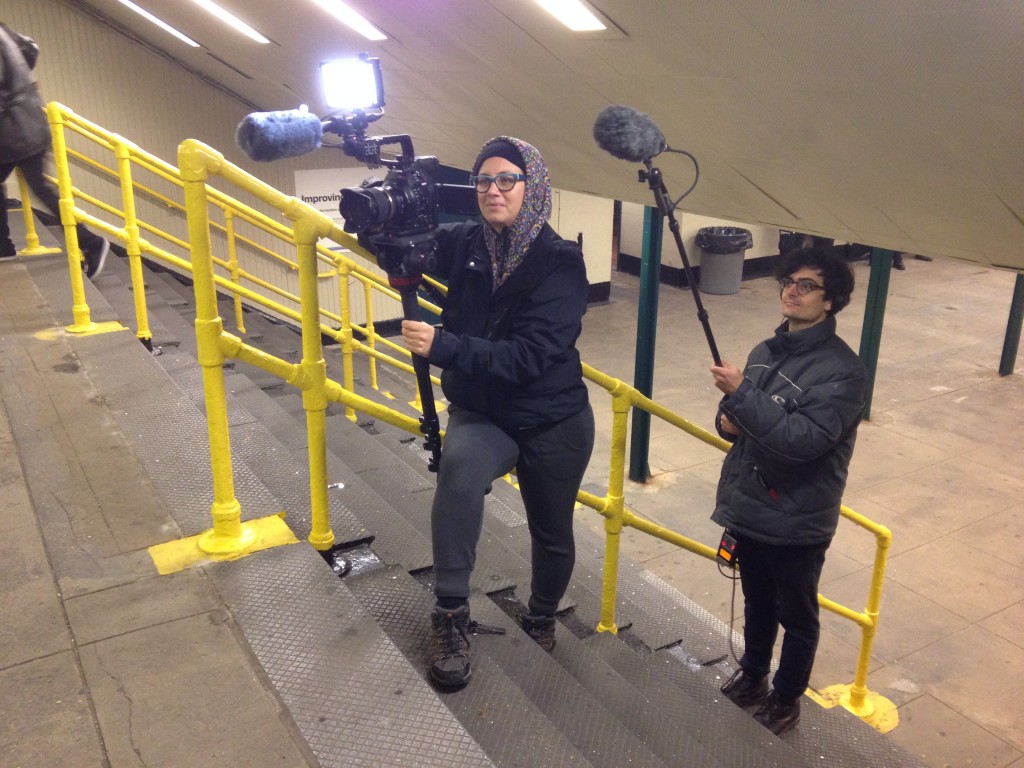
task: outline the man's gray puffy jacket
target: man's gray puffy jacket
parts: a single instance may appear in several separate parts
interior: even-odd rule
[[[725,458],[712,520],[752,539],[775,545],[805,545],[829,542],[835,533],[858,425],[865,405],[867,374],[862,361],[837,334],[834,316],[799,332],[787,332],[788,322],[777,328],[775,336],[758,345],[750,354],[744,373],[745,380],[736,392],[721,399],[720,409],[742,432]]]

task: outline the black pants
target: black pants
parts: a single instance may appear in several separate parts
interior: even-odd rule
[[[510,435],[483,415],[455,407],[450,410],[432,510],[432,534],[437,598],[468,600],[470,575],[475,564],[476,548],[482,528],[485,494],[492,483],[515,467],[528,521],[532,544],[532,575],[529,608],[532,614],[553,615],[568,586],[575,560],[573,521],[575,500],[594,445],[594,416],[589,404],[583,411],[556,424],[522,430]]]
[[[744,629],[745,651],[739,663],[747,674],[759,678],[768,674],[775,642],[780,624],[784,630],[779,666],[773,681],[773,687],[784,700],[797,700],[808,686],[820,635],[818,595],[818,584],[829,544],[797,546],[778,546],[765,544],[737,535],[736,556],[739,562],[741,582],[744,596]]]
[[[31,190],[49,212],[59,220],[60,216],[59,197],[54,187],[44,178],[44,164],[47,152],[46,151],[14,163],[0,163],[0,247],[10,241],[7,205],[3,184],[13,172],[16,167],[20,168],[27,184]],[[77,224],[76,228],[80,248],[84,251],[95,249],[102,238],[88,230],[83,224]],[[23,199],[22,206],[28,206],[31,202]]]

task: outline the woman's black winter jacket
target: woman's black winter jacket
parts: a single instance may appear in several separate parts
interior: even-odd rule
[[[516,269],[497,290],[492,292],[491,266],[483,235],[483,223],[444,224],[439,231],[437,268],[431,272],[448,281],[449,291],[442,315],[443,330],[435,337],[428,361],[442,369],[442,390],[451,404],[483,413],[508,432],[556,422],[582,411],[589,400],[575,343],[580,334],[587,301],[588,285],[583,257],[577,244],[563,239],[546,223]]]
[[[787,332],[787,322],[777,329],[774,337],[758,345],[750,354],[744,373],[745,380],[736,392],[721,399],[720,409],[741,431],[724,461],[712,520],[750,538],[774,545],[800,545],[828,543],[835,533],[858,425],[865,405],[867,372],[859,358],[837,334],[834,316],[799,332]]]

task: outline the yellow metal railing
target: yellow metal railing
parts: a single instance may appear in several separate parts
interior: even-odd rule
[[[28,185],[20,168],[15,169],[18,184],[24,222],[26,245],[17,252],[22,256],[30,256],[59,253],[60,248],[50,248],[42,246],[37,233],[30,203],[30,193]]]
[[[606,536],[601,618],[596,630],[616,633],[615,612],[620,537],[623,528],[630,527],[712,560],[716,558],[716,550],[634,514],[624,506],[624,490],[627,425],[628,414],[633,407],[650,413],[698,439],[723,451],[728,451],[731,444],[720,437],[692,423],[648,398],[634,388],[584,364],[584,376],[611,394],[613,415],[608,490],[604,499],[580,490],[577,500],[604,515]],[[876,536],[876,545],[866,609],[857,612],[819,594],[819,603],[823,608],[855,623],[861,628],[861,640],[854,681],[851,685],[832,686],[814,697],[823,706],[841,705],[861,718],[883,731],[895,727],[896,709],[887,699],[867,689],[867,678],[873,641],[877,630],[887,557],[892,537],[888,528],[873,522],[842,505],[841,516]]]
[[[196,297],[196,332],[204,383],[214,487],[213,527],[199,538],[199,547],[209,555],[235,556],[252,545],[251,524],[242,522],[241,508],[234,491],[223,368],[226,359],[242,360],[278,376],[301,391],[307,422],[310,482],[311,544],[322,552],[334,546],[327,499],[325,412],[328,402],[342,403],[351,419],[358,410],[414,434],[420,434],[419,421],[354,393],[353,358],[360,353],[370,362],[371,385],[377,387],[375,363],[383,362],[413,376],[407,350],[375,332],[369,293],[382,292],[398,302],[398,296],[379,275],[347,257],[318,244],[324,238],[366,257],[354,239],[316,209],[282,193],[226,161],[220,153],[192,139],[179,146],[179,168],[169,165],[53,103],[47,110],[53,128],[62,216],[66,232],[81,220],[124,242],[131,262],[139,339],[149,340],[140,258],[144,254],[192,274]],[[714,549],[630,512],[624,498],[627,419],[632,408],[643,410],[718,449],[728,451],[729,443],[639,393],[636,389],[584,364],[584,377],[609,392],[613,419],[607,493],[603,498],[580,490],[578,501],[605,516],[606,545],[601,615],[597,631],[616,632],[615,613],[620,538],[623,528],[632,528],[712,560]],[[855,611],[819,595],[821,606],[861,626],[862,638],[854,684],[826,689],[822,705],[838,703],[876,726],[891,714],[884,700],[867,690],[866,679],[877,624],[887,554],[891,538],[889,531],[844,507],[841,515],[876,536],[876,555],[865,611]],[[217,306],[217,290],[232,294],[236,327],[244,334],[243,303],[263,307],[299,325],[302,335],[302,360],[298,365],[273,357],[225,331]],[[122,209],[106,205],[72,188],[68,155],[119,180]],[[135,203],[136,193],[187,214],[187,235],[178,238],[138,219]],[[244,250],[246,257],[269,259],[298,274],[298,291],[288,290],[248,271],[240,256]],[[110,170],[84,154],[68,152],[63,142],[65,127],[116,154],[118,169]],[[288,227],[208,185],[210,175],[221,178],[289,219]],[[140,185],[132,176],[132,167],[141,167],[183,191],[184,203]],[[69,329],[86,332],[88,313],[76,258],[70,256],[76,325]],[[321,335],[337,340],[343,362],[343,383],[327,378]],[[363,325],[351,322],[350,281],[361,283],[367,319]],[[333,313],[320,308],[321,282],[336,278],[340,312]],[[115,228],[74,206],[77,197],[125,223]],[[186,254],[182,257],[141,238],[143,230]],[[296,250],[292,260],[264,243],[269,241]],[[240,222],[255,228],[259,236],[242,237],[236,229]],[[217,257],[212,234],[216,234],[227,258]],[[223,225],[210,219],[211,209],[225,217]],[[421,299],[419,304],[436,313],[437,307]]]

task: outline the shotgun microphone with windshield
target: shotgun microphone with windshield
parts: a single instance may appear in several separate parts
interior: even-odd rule
[[[236,131],[236,142],[250,159],[262,162],[274,161],[312,153],[321,146],[323,137],[323,124],[319,117],[305,110],[304,109],[251,113],[242,120]]]
[[[660,154],[668,148],[663,133],[649,116],[629,107],[618,105],[605,107],[598,115],[593,126],[593,136],[599,146],[615,157],[633,162],[644,162]]]

